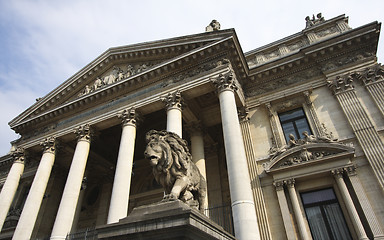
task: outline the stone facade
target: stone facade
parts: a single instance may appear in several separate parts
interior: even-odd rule
[[[158,202],[164,197],[162,187],[155,181],[151,167],[145,157],[145,134],[150,130],[167,130],[175,133],[187,141],[194,161],[207,182],[206,216],[238,239],[317,239],[319,233],[333,228],[327,216],[330,207],[346,239],[384,239],[384,94],[384,67],[379,64],[376,55],[381,24],[375,22],[353,29],[348,26],[348,18],[343,15],[327,20],[319,14],[306,19],[306,27],[300,32],[246,53],[242,52],[234,29],[220,30],[220,25],[215,19],[204,33],[140,44],[111,48],[14,119],[8,125],[22,136],[13,142],[12,152],[0,158],[0,239],[65,239],[69,233],[72,238],[102,234],[101,226],[121,232],[119,220],[125,218],[134,208]],[[323,223],[314,223],[314,209],[322,209]]]

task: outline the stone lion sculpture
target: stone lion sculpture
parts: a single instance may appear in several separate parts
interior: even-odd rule
[[[153,169],[153,173],[156,180],[159,184],[163,186],[165,193],[163,201],[169,201],[179,199],[194,208],[198,209],[202,212],[206,207],[205,202],[207,187],[206,181],[198,169],[196,165],[192,162],[192,158],[185,140],[181,139],[177,134],[171,132],[151,130],[146,135],[147,146],[144,155],[148,160]]]

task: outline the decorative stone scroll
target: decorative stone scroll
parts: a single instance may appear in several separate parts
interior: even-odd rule
[[[87,125],[78,126],[74,131],[74,132],[77,136],[78,141],[86,141],[90,142],[91,138],[92,132],[91,128],[89,124],[85,124]]]

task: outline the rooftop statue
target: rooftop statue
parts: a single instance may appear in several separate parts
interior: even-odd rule
[[[324,22],[325,20],[321,13],[318,13],[316,17],[316,19],[314,15],[313,14],[312,19],[308,16],[305,18],[306,22],[306,28],[309,28],[317,24]]]
[[[209,32],[216,31],[220,30],[220,23],[216,20],[212,20],[210,24],[206,27],[206,32]]]
[[[207,186],[206,182],[197,167],[192,161],[192,157],[187,146],[186,141],[182,139],[176,134],[171,132],[151,130],[146,135],[147,146],[144,155],[148,160],[153,169],[153,173],[156,180],[159,184],[163,186],[165,193],[163,201],[170,201],[179,199],[193,208],[198,208],[202,213],[207,206],[204,205],[206,196]]]

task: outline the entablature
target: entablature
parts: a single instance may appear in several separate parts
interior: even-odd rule
[[[324,72],[336,69],[344,68],[348,64],[358,63],[375,57],[377,49],[377,44],[380,28],[380,23],[374,22],[373,23],[338,34],[304,47],[297,51],[250,69],[248,80],[244,86],[244,90],[247,97],[255,96],[269,93],[278,89],[301,83],[320,76],[324,76]]]
[[[243,56],[233,29],[210,33],[200,34],[173,39],[109,49],[98,58],[89,64],[76,74],[13,120],[8,124],[18,133],[23,133],[28,129],[28,125],[36,127],[40,124],[44,125],[56,119],[61,119],[66,116],[83,110],[104,102],[113,101],[116,97],[125,95],[146,87],[158,81],[163,81],[165,86],[213,68],[207,62],[223,56],[229,59],[240,80],[245,78],[246,69],[243,63]],[[127,74],[128,68],[123,76],[119,76],[118,80],[110,80],[111,71],[123,70],[118,67],[124,64],[140,63],[134,74]],[[86,90],[87,86],[93,85],[101,75],[109,83],[90,91]]]

